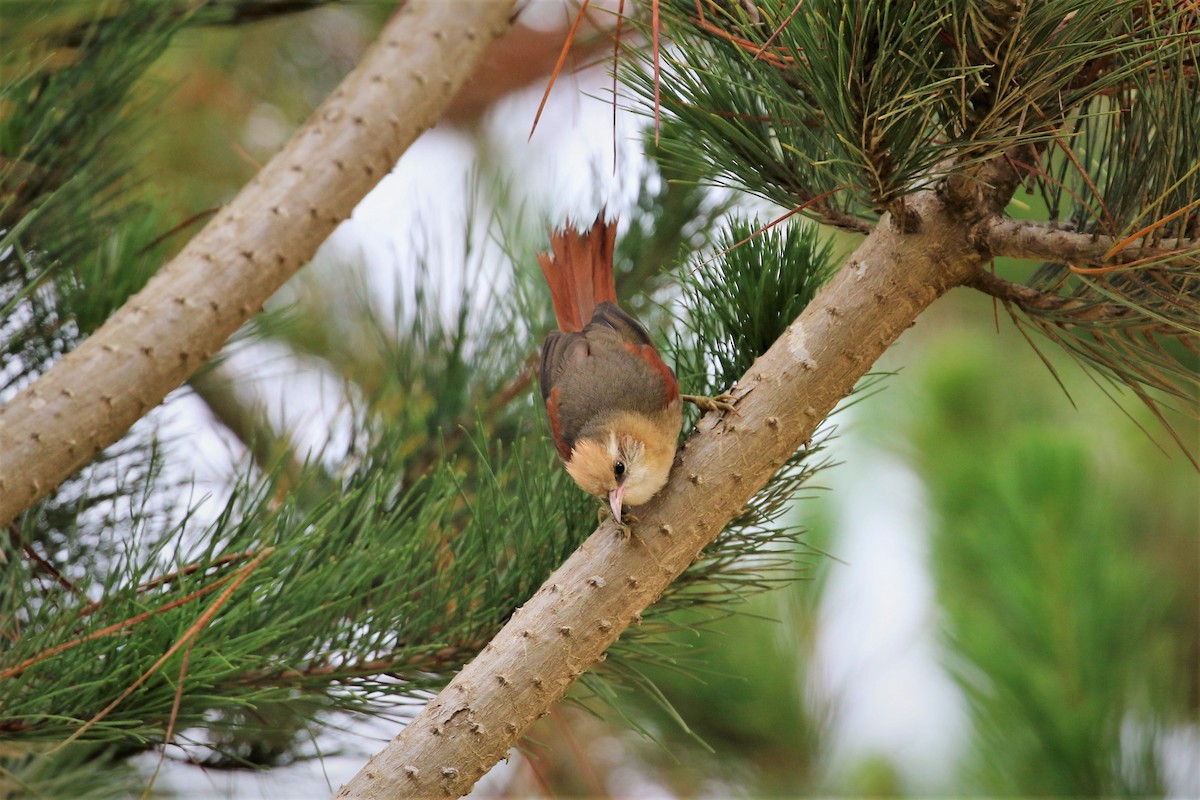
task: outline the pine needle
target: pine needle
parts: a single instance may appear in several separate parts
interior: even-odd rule
[[[548,99],[550,93],[563,67],[584,16],[590,0],[582,0],[578,11],[571,27],[568,32],[561,51],[553,69],[535,115],[527,140],[531,140]]]
[[[59,751],[85,734],[87,730],[104,718],[148,679],[176,652],[185,645],[189,646],[194,638],[199,635],[220,609],[263,560],[275,552],[275,548],[265,548],[253,561],[240,569],[229,585],[180,638],[176,640],[160,658],[108,705],[64,740],[49,751],[52,754]]]

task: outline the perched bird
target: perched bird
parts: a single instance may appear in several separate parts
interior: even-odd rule
[[[559,455],[572,479],[587,493],[606,500],[614,519],[622,526],[622,508],[648,502],[666,483],[674,458],[682,423],[681,402],[686,399],[708,409],[729,409],[729,397],[697,398],[682,394],[673,370],[664,362],[641,323],[617,305],[613,271],[613,251],[617,222],[604,222],[602,211],[589,231],[562,230],[551,233],[551,251],[537,257],[550,290],[559,330],[548,333],[542,349],[539,378],[552,435]]]

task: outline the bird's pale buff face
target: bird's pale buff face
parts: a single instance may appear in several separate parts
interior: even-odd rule
[[[619,518],[622,506],[639,506],[650,500],[666,483],[675,454],[676,432],[663,430],[644,417],[631,414],[619,416],[600,438],[584,438],[576,443],[566,467],[574,481],[589,494],[609,500],[614,516]]]

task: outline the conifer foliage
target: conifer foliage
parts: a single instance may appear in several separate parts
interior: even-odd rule
[[[470,290],[448,302],[435,289],[432,252],[418,259],[417,292],[389,323],[360,287],[312,283],[298,287],[295,303],[260,315],[240,342],[268,341],[344,377],[351,424],[344,443],[303,460],[261,418],[239,430],[257,461],[231,477],[229,497],[216,512],[194,513],[201,496],[188,486],[186,442],[160,441],[152,419],[134,430],[66,485],[22,514],[4,537],[0,728],[6,741],[3,784],[50,796],[83,785],[96,796],[123,796],[145,778],[123,767],[130,756],[174,742],[210,768],[260,767],[292,761],[336,711],[402,717],[407,704],[437,688],[488,641],[503,621],[577,545],[595,521],[594,507],[570,483],[547,443],[528,368],[550,310],[532,270],[534,241],[511,240],[515,290],[492,298],[484,313]],[[174,223],[153,213],[135,166],[148,103],[139,79],[181,29],[253,18],[217,3],[193,15],[180,3],[97,4],[84,19],[13,19],[30,30],[47,23],[56,34],[36,44],[68,48],[68,66],[38,62],[34,47],[8,65],[3,174],[4,399],[31,382],[97,327],[154,273]],[[672,657],[660,642],[675,610],[692,607],[718,617],[726,605],[796,572],[795,560],[783,555],[746,565],[739,557],[769,541],[794,541],[799,530],[779,520],[785,501],[815,468],[801,454],[770,501],[734,525],[613,654],[592,692],[604,696],[612,683],[649,688],[635,664]],[[635,295],[664,281],[667,264],[648,261],[650,252],[681,258],[708,240],[693,226],[719,212],[696,187],[645,188],[619,255],[622,291]],[[668,350],[678,362],[696,365],[701,390],[705,338],[720,334],[740,362],[774,339],[792,314],[774,314],[751,342],[730,326],[754,317],[765,298],[750,294],[705,313],[702,334],[680,337]],[[829,255],[811,234],[773,239],[768,249],[788,251],[792,283],[814,286],[829,272]],[[192,383],[219,416],[228,393],[219,360]],[[468,222],[460,249],[465,287],[483,270],[478,238]]]
[[[1154,406],[1165,399],[1189,405],[1195,395],[1197,240],[1200,236],[1200,139],[1190,134],[1200,122],[1197,10],[1173,2],[937,2],[910,4],[879,2],[723,2],[676,0],[663,4],[676,51],[666,56],[660,103],[690,134],[664,141],[665,160],[676,170],[738,187],[837,227],[869,233],[884,210],[904,220],[906,198],[935,187],[961,212],[964,224],[985,221],[974,234],[992,255],[1038,260],[1043,267],[1022,286],[983,274],[973,284],[1003,301],[1018,325],[1033,327],[1110,381]],[[648,99],[655,89],[647,70],[632,78]],[[1020,189],[1009,212],[1001,213],[1014,189]]]
[[[621,626],[637,620],[582,681],[595,697],[632,684],[655,696],[638,664],[673,662],[668,633],[690,609],[689,626],[797,573],[797,529],[783,513],[823,461],[815,427],[932,299],[957,284],[995,296],[1021,328],[1033,328],[1091,370],[1106,391],[1132,393],[1167,421],[1166,404],[1195,413],[1200,253],[1200,39],[1194,6],[1155,0],[939,0],[911,4],[863,0],[648,0],[625,9],[654,45],[623,60],[621,75],[653,110],[656,168],[646,172],[618,254],[619,285],[650,324],[689,393],[716,392],[750,378],[759,357],[787,367],[770,376],[728,431],[790,427],[797,440],[720,520],[692,510],[713,531],[677,565],[648,564],[661,574],[681,573],[648,611],[630,607]],[[339,712],[401,717],[470,662],[595,526],[595,510],[559,469],[545,435],[528,365],[550,313],[532,264],[542,244],[499,215],[488,224],[502,246],[508,286],[480,310],[477,278],[494,254],[467,215],[460,244],[464,294],[447,302],[430,286],[436,252],[417,247],[417,288],[389,321],[370,298],[314,281],[287,306],[262,313],[239,336],[317,363],[345,385],[346,433],[307,458],[258,417],[236,429],[250,454],[217,511],[203,511],[189,485],[185,445],[157,437],[152,415],[60,487],[19,514],[0,540],[0,783],[34,795],[120,796],[146,780],[126,767],[131,756],[177,743],[213,768],[286,764]],[[134,0],[77,4],[68,15],[17,5],[2,12],[27,46],[6,51],[0,102],[0,402],[6,403],[102,326],[169,256],[176,220],[160,218],[137,166],[154,92],[138,82],[179,32],[200,24],[244,24],[321,4],[214,0],[204,3]],[[737,220],[717,234],[723,208],[704,190],[711,185],[759,197],[865,239],[843,266],[815,229]],[[862,278],[903,277],[930,276],[927,284],[870,298],[887,329],[858,332],[862,346],[813,358]],[[235,418],[217,358],[190,386],[220,417]],[[764,387],[811,373],[823,406],[781,401]],[[480,708],[472,722],[502,755],[518,734]],[[1031,275],[997,274],[986,265],[1006,255],[1041,264]],[[645,298],[680,297],[673,316]],[[453,790],[469,790],[467,771],[453,768]],[[851,365],[830,379],[823,372],[833,361]],[[570,665],[569,684],[593,664]]]

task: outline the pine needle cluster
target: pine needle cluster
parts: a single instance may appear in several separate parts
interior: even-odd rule
[[[532,255],[545,241],[513,233],[523,226],[490,223],[512,273],[504,293],[488,288],[485,265],[497,253],[467,215],[460,249],[463,292],[448,303],[433,286],[448,253],[413,245],[418,257],[415,288],[385,314],[369,291],[312,276],[240,334],[237,348],[265,342],[336,377],[344,388],[347,431],[307,457],[260,415],[240,429],[249,454],[215,512],[184,479],[187,449],[142,425],[75,480],[24,514],[0,544],[4,588],[0,592],[0,733],[5,781],[31,792],[55,793],[75,779],[100,796],[120,795],[136,777],[122,767],[129,756],[173,742],[211,768],[258,767],[292,761],[337,712],[404,716],[409,705],[440,686],[471,657],[595,525],[595,506],[570,483],[550,447],[528,367],[551,313]],[[70,350],[148,279],[162,256],[160,236],[172,226],[147,212],[135,166],[145,111],[137,80],[185,25],[217,21],[153,2],[103,8],[75,31],[71,63],[61,70],[20,72],[3,88],[10,107],[2,137],[20,157],[4,161],[4,257],[4,396],[9,396]],[[758,241],[721,266],[702,265],[688,284],[671,352],[690,391],[721,387],[770,343],[831,271],[829,253],[812,233],[795,228]],[[796,525],[781,519],[787,498],[820,466],[799,457],[619,645],[591,690],[604,697],[617,685],[635,685],[656,696],[636,664],[671,662],[679,653],[661,635],[683,624],[671,611],[700,608],[716,619],[745,597],[796,574]],[[724,208],[695,186],[666,183],[650,170],[618,253],[618,281],[634,306],[656,316],[642,295],[663,285],[667,269],[709,239]],[[231,397],[221,359],[193,381],[194,391],[214,408]],[[726,297],[704,291],[707,279],[744,283],[754,258],[787,267]],[[721,341],[715,373],[706,369],[708,341]],[[660,313],[655,330],[664,336],[668,319]]]
[[[984,218],[1040,220],[1042,230],[1074,232],[1096,252],[1087,257],[1047,243],[1037,254],[1019,253],[1046,265],[1023,283],[992,283],[986,289],[1004,302],[1018,324],[1040,332],[1117,390],[1127,390],[1159,412],[1164,405],[1195,409],[1200,308],[1196,285],[1200,250],[1200,140],[1192,134],[1200,120],[1200,40],[1194,9],[1168,2],[1063,0],[1034,3],[951,0],[923,3],[676,0],[662,3],[661,32],[672,42],[659,55],[660,80],[649,64],[627,77],[646,103],[660,103],[661,116],[690,135],[663,139],[664,160],[685,179],[747,191],[841,229],[869,233],[887,211],[893,221],[906,225],[905,197],[934,189],[960,208],[965,226]],[[978,205],[975,196],[1000,182],[1024,189],[1006,210]]]

